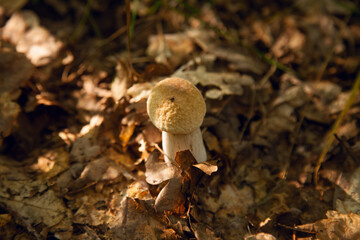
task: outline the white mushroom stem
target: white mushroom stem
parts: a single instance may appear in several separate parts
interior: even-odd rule
[[[189,134],[173,134],[163,131],[162,132],[162,142],[165,160],[169,164],[175,163],[175,158],[176,152],[187,150],[191,150],[190,151],[198,163],[206,161],[207,157],[206,152],[201,133],[200,128],[199,128]]]

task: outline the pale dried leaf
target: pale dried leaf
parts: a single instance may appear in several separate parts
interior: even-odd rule
[[[158,240],[157,232],[161,226],[160,224],[151,218],[145,209],[144,209],[134,200],[130,198],[124,198],[122,202],[119,210],[118,210],[114,219],[110,224],[110,229],[107,235],[112,239],[126,240],[129,239]]]
[[[16,44],[21,40],[24,35],[26,30],[31,27],[38,26],[40,21],[38,17],[34,12],[24,10],[26,11],[21,11],[14,13],[11,17],[6,23],[3,29],[2,35],[1,37],[5,40],[10,42],[14,45],[18,45]]]
[[[80,177],[70,184],[69,189],[70,192],[77,192],[83,189],[93,185],[101,181],[106,181],[114,179],[122,175],[123,171],[120,166],[115,164],[115,162],[107,158],[101,158],[91,162],[85,167],[80,176]]]
[[[127,194],[127,197],[135,199],[144,200],[149,200],[153,199],[150,193],[148,185],[144,182],[139,181],[135,181],[128,186],[126,194]]]
[[[23,38],[20,39],[18,43],[16,48],[18,52],[24,53],[31,61],[35,66],[43,66],[49,63],[56,58],[60,50],[63,46],[63,43],[58,40],[52,35],[51,35],[49,31],[42,27],[38,26],[32,28],[24,34]]]
[[[310,82],[309,84],[312,89],[313,93],[314,94],[319,97],[324,104],[328,104],[333,101],[338,97],[341,92],[341,87],[338,85],[332,82],[324,81],[318,81],[314,82]]]
[[[344,239],[355,240],[360,238],[360,215],[352,213],[346,214],[341,214],[335,211],[328,211],[327,214],[328,219],[324,219],[316,222],[314,224],[315,231],[317,232],[317,238],[320,240],[337,240]]]
[[[219,162],[216,160],[211,160],[207,161],[193,165],[193,166],[198,168],[202,171],[208,175],[210,175],[218,170],[217,162]]]
[[[344,199],[336,199],[336,210],[340,213],[346,214],[347,213],[353,213],[360,214],[360,167],[357,167],[352,173],[349,179],[341,179],[346,183],[339,186],[346,194],[346,195]],[[337,183],[340,181],[338,180],[335,182]],[[341,178],[345,178],[345,175],[344,177]]]
[[[182,78],[186,79],[190,81],[194,84],[199,84],[205,87],[211,87],[205,94],[206,97],[213,99],[220,99],[224,96],[231,95],[236,95],[240,96],[243,95],[243,86],[252,86],[254,83],[254,79],[247,75],[241,75],[237,73],[230,73],[226,72],[222,73],[211,72],[207,72],[204,66],[199,66],[196,70],[182,71],[181,69],[174,73],[173,76]]]
[[[194,232],[194,234],[197,240],[208,240],[221,239],[216,237],[214,232],[208,227],[205,224],[201,223],[192,223],[191,226]]]
[[[105,218],[106,211],[104,210],[98,209],[93,205],[89,203],[85,203],[81,205],[81,206],[74,214],[73,218],[73,222],[79,224],[86,224],[94,226],[97,226],[101,224],[104,224],[106,217]]]
[[[152,88],[153,88],[153,84],[148,82],[144,82],[146,83],[137,83],[133,85],[128,89],[127,90],[127,94],[133,98],[130,99],[130,103],[137,102],[141,100],[142,99],[147,99],[150,93]]]
[[[210,48],[209,51],[213,54],[219,59],[225,60],[230,62],[229,67],[234,70],[239,71],[246,72],[250,72],[254,73],[258,75],[264,74],[268,66],[261,59],[256,56],[252,54],[247,50],[243,48],[232,47],[228,47],[224,46],[218,47],[218,45],[210,44]]]
[[[233,185],[227,184],[221,188],[221,192],[218,200],[219,204],[223,211],[218,215],[224,217],[226,216],[224,215],[229,213],[234,214],[238,216],[243,216],[247,211],[247,209],[255,203],[254,194],[253,190],[250,187],[246,186],[240,189]]]
[[[117,151],[113,148],[109,148],[107,151],[107,156],[117,164],[125,166],[128,169],[132,169],[135,167],[134,162],[134,161],[130,155],[125,153],[121,153]]]
[[[115,101],[119,101],[126,93],[127,83],[127,79],[125,75],[121,75],[121,73],[117,73],[111,85],[111,89],[112,97],[113,97]]]
[[[298,86],[294,86],[289,88],[277,98],[275,100],[273,104],[274,107],[283,103],[287,103],[294,107],[300,107],[302,106],[309,100],[303,88],[305,88],[304,87],[300,85]]]
[[[69,153],[62,148],[58,148],[58,149],[51,150],[47,152],[47,153],[43,155],[38,157],[37,163],[33,165],[32,166],[33,169],[38,171],[41,173],[40,176],[47,179],[50,179],[58,175],[66,170],[70,167],[70,157]]]
[[[176,67],[189,57],[190,53],[195,49],[195,45],[191,38],[184,33],[177,33],[175,34],[166,34],[162,35],[150,36],[149,41],[149,45],[147,49],[147,54],[155,58],[156,62],[161,63],[167,65],[169,62],[171,66],[175,68]]]
[[[258,234],[246,236],[245,239],[246,240],[276,240],[276,239],[273,235],[266,233],[256,233]]]
[[[26,198],[21,201],[3,198],[0,201],[6,205],[10,209],[18,214],[23,218],[28,220],[30,224],[34,226],[42,223],[49,227],[53,226],[59,223],[67,214],[67,210],[62,200],[57,197],[54,191],[49,190],[42,194],[37,194],[30,198]]]
[[[282,104],[275,107],[275,108],[263,122],[261,122],[261,126],[259,128],[260,121],[252,123],[251,128],[252,132],[256,135],[254,141],[255,143],[260,145],[271,146],[275,143],[279,136],[283,133],[290,132],[294,131],[297,123],[296,119],[294,115],[294,107],[289,104]]]
[[[176,172],[176,170],[173,166],[169,165],[162,160],[159,159],[160,153],[158,150],[154,150],[150,155],[145,164],[146,170],[145,174],[147,182],[152,185],[156,185],[168,180],[174,177]]]

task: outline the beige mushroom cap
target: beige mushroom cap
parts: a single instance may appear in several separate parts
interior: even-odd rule
[[[151,120],[156,127],[163,131],[175,134],[188,134],[194,131],[195,129],[200,127],[206,112],[206,106],[201,93],[191,82],[180,78],[176,78],[167,78],[161,81],[153,88],[147,101],[147,111]]]

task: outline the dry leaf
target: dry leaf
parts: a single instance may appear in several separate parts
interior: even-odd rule
[[[112,96],[115,101],[119,101],[123,96],[125,96],[127,90],[128,81],[127,72],[124,70],[122,65],[118,63],[117,68],[117,73],[111,85],[111,90]]]
[[[3,94],[5,92],[11,92],[17,89],[23,85],[27,80],[29,80],[34,70],[34,66],[31,63],[25,56],[24,54],[0,48],[0,68],[1,76],[3,80],[0,83],[0,94]],[[18,67],[21,66],[21,68]]]
[[[126,195],[127,193],[127,197],[142,200],[149,200],[153,199],[150,193],[148,185],[144,182],[140,181],[136,181],[128,185]]]
[[[259,121],[251,123],[251,130],[254,135],[255,139],[254,140],[255,144],[271,147],[275,144],[282,133],[293,132],[295,129],[297,122],[297,120],[294,115],[294,111],[295,111],[294,107],[289,104],[282,104],[275,107],[275,108],[263,122]]]
[[[107,151],[107,156],[117,164],[124,166],[128,169],[131,170],[135,168],[134,161],[131,156],[127,153],[122,153],[118,151],[113,148],[109,148]]]
[[[208,227],[204,224],[202,223],[191,223],[191,226],[193,230],[195,236],[197,240],[204,240],[221,239],[216,237],[214,232]]]
[[[115,179],[120,176],[121,176],[123,172],[120,166],[115,164],[113,161],[107,158],[101,158],[96,160],[89,163],[84,169],[81,174],[79,178],[72,182],[68,188],[71,193],[77,192],[89,187],[101,181],[106,181]]]
[[[40,21],[38,17],[33,11],[26,10],[24,11],[15,12],[7,22],[2,30],[3,32],[1,37],[5,40],[10,42],[14,45],[18,45],[17,44],[24,35],[25,31],[29,28],[40,25],[39,24],[39,20]]]
[[[35,66],[43,66],[49,63],[56,58],[60,50],[63,46],[63,43],[58,40],[46,29],[40,26],[39,25],[39,21],[36,15],[30,12],[22,11],[13,15],[10,19],[6,24],[3,30],[4,32],[3,37],[11,42],[15,45],[17,51],[25,54]]]
[[[360,212],[360,167],[357,167],[351,174],[348,178],[345,174],[341,174],[341,177],[336,179],[336,183],[341,190],[345,192],[345,197],[340,199],[336,199],[335,202],[336,206],[336,210],[340,213],[346,214],[347,213],[355,213],[359,214]]]
[[[273,105],[274,107],[281,104],[286,103],[287,103],[294,107],[300,107],[304,105],[307,101],[309,101],[308,97],[305,92],[304,89],[304,87],[300,85],[301,86],[294,86],[290,87],[283,92],[279,97],[275,99]]]
[[[241,75],[237,73],[225,73],[207,72],[205,66],[200,66],[195,70],[184,71],[181,69],[173,74],[174,77],[178,77],[189,80],[194,84],[199,84],[202,86],[210,88],[210,89],[206,91],[205,96],[211,99],[221,99],[225,96],[230,95],[236,95],[240,96],[243,95],[243,87],[246,86],[248,87],[254,85],[254,79],[247,75]]]
[[[0,214],[0,228],[4,227],[5,225],[9,223],[12,219],[11,215],[9,214]]]
[[[217,164],[218,160],[211,160],[207,161],[193,165],[193,166],[198,168],[202,171],[208,175],[210,175],[218,170],[218,168]]]
[[[50,179],[58,175],[66,170],[70,167],[70,157],[69,153],[62,148],[58,148],[58,149],[51,150],[46,153],[43,155],[38,157],[38,160],[36,164],[32,165],[32,168],[40,172],[39,176],[48,179]]]
[[[162,35],[150,36],[149,41],[149,45],[147,49],[147,55],[154,57],[157,63],[161,63],[166,65],[169,64],[174,68],[175,68],[185,60],[189,57],[190,53],[194,50],[195,46],[191,38],[186,35],[187,34],[181,33],[174,34],[166,34]]]
[[[207,147],[210,151],[216,151],[217,153],[221,153],[222,150],[221,149],[220,144],[216,136],[214,135],[209,131],[205,131],[205,133],[203,133],[203,138],[205,143]]]
[[[130,198],[124,198],[121,203],[120,209],[118,210],[114,219],[110,224],[110,229],[107,235],[112,239],[126,240],[131,239],[156,240],[158,239],[157,233],[159,232],[161,225],[152,218],[145,209],[140,206],[136,201]]]
[[[13,200],[14,199],[1,198],[0,201],[1,202],[14,212],[16,212],[20,217],[26,219],[33,226],[40,224],[45,224],[48,228],[57,224],[68,214],[67,211],[68,211],[61,199],[57,197],[54,191],[49,190],[41,194],[37,194],[30,198],[25,198],[21,201]]]
[[[9,136],[13,128],[17,123],[17,117],[21,110],[19,105],[15,102],[21,93],[18,89],[30,78],[34,68],[33,66],[23,54],[11,51],[0,49],[0,66],[1,78],[4,79],[0,81],[0,134],[1,132],[0,146],[3,138]],[[21,67],[19,71],[19,66]]]
[[[28,1],[29,0],[0,0],[0,6],[3,6],[5,8],[7,16],[18,10],[22,8]]]
[[[218,47],[218,45],[211,44],[209,51],[214,54],[217,58],[221,60],[225,60],[230,62],[229,68],[237,71],[246,72],[250,72],[254,73],[258,75],[264,74],[268,66],[261,59],[251,53],[247,49],[233,46],[227,47],[229,46],[224,46]]]
[[[341,214],[335,211],[328,211],[327,214],[328,219],[320,220],[314,223],[314,229],[317,233],[316,237],[320,240],[337,240],[344,239],[355,240],[360,239],[360,216],[356,214],[352,213],[346,214]]]
[[[58,40],[46,29],[42,27],[38,26],[32,28],[25,33],[23,37],[19,41],[16,48],[18,52],[26,53],[25,54],[31,61],[35,66],[43,66],[50,63],[54,59],[56,58],[60,50],[63,46],[63,43]]]
[[[239,216],[244,216],[247,211],[249,207],[255,203],[254,195],[254,191],[249,187],[245,186],[240,189],[233,185],[227,184],[221,188],[221,192],[218,200],[219,204],[222,209],[218,214],[219,217],[225,217],[225,215],[230,213]]]
[[[154,150],[150,155],[145,164],[146,170],[145,174],[147,182],[152,185],[157,185],[174,177],[176,173],[176,169],[172,166],[169,165],[162,160],[159,160],[160,153],[158,150]]]
[[[79,162],[83,162],[91,160],[99,155],[101,152],[100,146],[93,143],[95,141],[93,137],[94,131],[95,130],[91,130],[89,133],[76,139],[76,140],[73,145],[70,153],[72,157],[73,157]]]
[[[276,239],[273,235],[266,233],[258,233],[258,234],[246,236],[245,239],[246,240],[276,240]]]
[[[157,212],[170,211],[176,212],[179,213],[184,213],[185,208],[184,205],[185,201],[184,196],[181,190],[182,186],[182,180],[179,178],[175,177],[175,178],[170,179],[168,183],[166,185],[160,192],[157,197],[155,203],[155,208]]]

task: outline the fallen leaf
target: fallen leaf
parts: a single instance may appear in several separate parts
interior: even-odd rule
[[[135,199],[144,200],[149,200],[153,199],[150,193],[148,185],[144,182],[140,181],[134,181],[133,183],[129,184],[126,194],[127,194],[127,197]]]
[[[107,235],[112,239],[136,239],[151,240],[155,240],[159,239],[157,233],[160,233],[162,226],[148,214],[148,212],[143,208],[134,200],[130,198],[124,198],[121,203],[120,208],[117,212],[113,220],[110,224],[110,229]]]
[[[205,224],[201,223],[191,223],[191,226],[193,230],[195,236],[197,240],[206,240],[217,239],[221,239],[217,237],[216,237],[214,232],[208,227]]]
[[[355,240],[360,238],[360,216],[354,213],[345,214],[341,214],[335,211],[328,211],[326,215],[327,215],[328,219],[323,219],[318,221],[314,223],[314,229],[317,233],[316,237],[320,240],[331,240],[344,239]]]
[[[128,85],[128,78],[127,73],[124,69],[124,67],[120,64],[118,64],[116,68],[117,72],[113,81],[111,85],[111,90],[112,96],[116,102],[117,101],[118,101],[126,94]]]
[[[150,36],[149,41],[149,45],[146,51],[148,55],[154,57],[157,63],[160,63],[166,65],[170,64],[171,68],[175,68],[180,65],[183,61],[187,59],[195,47],[195,45],[192,39],[184,33],[176,33],[174,34],[167,34]]]
[[[178,77],[189,80],[195,85],[199,84],[204,87],[210,88],[206,91],[205,96],[211,99],[222,99],[224,96],[231,95],[243,96],[243,87],[246,86],[248,87],[254,85],[254,80],[251,76],[245,75],[241,75],[238,73],[225,73],[207,72],[205,66],[199,66],[196,70],[192,70],[184,71],[180,69],[172,75],[175,77]]]
[[[74,142],[70,152],[71,156],[79,162],[84,162],[89,161],[93,159],[98,156],[101,152],[101,150],[100,146],[96,144],[96,139],[98,132],[98,127],[88,124],[82,128],[82,132],[80,136]]]
[[[28,1],[29,0],[1,0],[0,2],[0,6],[3,6],[5,8],[7,16],[18,10],[22,8]]]
[[[351,173],[350,177],[345,174],[341,173],[341,175],[337,178],[335,183],[336,183],[341,190],[345,192],[344,197],[339,198],[335,200],[336,210],[340,213],[346,214],[349,213],[360,213],[360,167],[358,167]]]
[[[48,228],[57,224],[68,214],[67,211],[68,211],[61,199],[57,197],[54,191],[49,190],[41,194],[37,194],[30,198],[25,198],[21,201],[17,201],[12,199],[1,198],[0,201],[23,218],[28,220],[31,225],[35,226],[39,224],[45,224]]]
[[[185,209],[184,205],[185,201],[184,196],[181,190],[182,186],[182,181],[180,178],[176,177],[175,178],[171,178],[167,184],[165,186],[160,192],[157,197],[155,203],[155,208],[157,212],[170,211],[180,213],[184,213]]]
[[[25,82],[29,80],[31,76],[34,69],[33,65],[30,62],[23,54],[15,52],[8,50],[0,49],[0,70],[1,74],[0,85],[0,135],[1,133],[0,142],[0,146],[3,139],[11,134],[13,128],[17,123],[17,117],[21,110],[20,107],[16,101],[22,92],[19,89]],[[19,66],[21,67],[19,71]]]
[[[273,236],[273,235],[266,233],[258,233],[256,234],[247,236],[243,239],[248,240],[275,240],[278,239]]]
[[[176,173],[176,169],[162,160],[159,159],[160,153],[158,150],[154,150],[150,155],[145,164],[146,172],[145,171],[146,180],[149,184],[153,185],[157,185],[174,177]]]
[[[68,186],[69,192],[72,193],[78,192],[95,184],[101,181],[106,181],[115,179],[120,176],[121,176],[123,172],[120,166],[115,164],[114,161],[104,157],[99,159],[98,159],[91,162],[84,168],[79,178],[77,179]]]
[[[225,214],[230,214],[228,213],[234,214],[237,216],[242,216],[247,212],[248,208],[254,204],[255,202],[253,189],[247,186],[245,186],[239,189],[236,186],[229,184],[222,186],[221,191],[218,201],[220,206],[222,209],[221,213],[218,213],[218,216],[225,217]]]
[[[109,148],[106,152],[107,152],[107,156],[117,164],[124,166],[128,169],[131,170],[135,168],[134,161],[130,155],[131,154],[126,153],[122,153],[113,148]]]
[[[123,147],[127,146],[128,143],[130,139],[134,132],[135,128],[135,123],[134,121],[130,121],[128,124],[128,125],[123,126],[119,135],[119,138],[121,142]]]
[[[10,222],[12,218],[10,214],[0,214],[0,228],[4,227],[6,224]]]
[[[295,111],[294,107],[289,104],[284,103],[274,108],[267,118],[265,118],[263,122],[259,121],[251,123],[251,130],[254,135],[254,140],[255,144],[269,146],[267,147],[272,147],[274,143],[277,143],[279,136],[283,136],[281,134],[289,132],[293,132],[296,128],[297,120],[294,115],[294,111]]]
[[[35,14],[31,12],[27,11],[20,11],[13,15],[10,19],[6,24],[3,29],[4,33],[3,37],[11,42],[15,45],[18,52],[23,53],[30,59],[31,63],[37,66],[43,66],[49,63],[58,56],[59,51],[63,47],[63,43],[55,38],[48,30],[43,27],[39,26],[39,20]]]
[[[237,45],[236,47],[232,46],[231,47],[227,46],[220,46],[212,44],[210,46],[209,52],[213,53],[217,58],[221,60],[225,60],[229,62],[229,68],[230,68],[236,71],[247,72],[251,72],[260,75],[265,72],[267,68],[267,64],[265,63],[258,57],[253,54],[248,50],[244,48],[239,48]]]
[[[198,168],[202,171],[208,175],[210,175],[218,170],[218,168],[217,164],[218,160],[211,160],[207,161],[193,165],[193,166]]]
[[[38,157],[37,163],[31,166],[31,168],[39,172],[41,172],[40,173],[39,177],[43,178],[50,179],[58,175],[66,170],[70,167],[70,157],[69,153],[62,148],[58,148],[58,149],[51,150],[46,153],[43,155]]]
[[[205,143],[207,147],[210,151],[216,151],[217,153],[221,153],[221,149],[220,144],[216,136],[209,131],[205,131],[205,133],[203,133],[203,138]]]
[[[126,92],[131,98],[129,102],[131,103],[138,102],[143,99],[147,99],[150,93],[152,88],[153,88],[153,84],[148,82],[144,82],[146,83],[138,83],[134,84],[129,88],[128,88]]]
[[[2,30],[3,32],[2,36],[1,36],[4,40],[8,41],[14,45],[18,45],[17,44],[24,35],[25,31],[29,28],[36,26],[38,26],[40,21],[38,17],[34,12],[29,10],[27,10],[23,11],[15,12],[6,23]]]
[[[0,70],[1,74],[0,89],[0,94],[3,94],[5,92],[11,92],[17,89],[22,86],[28,80],[29,80],[34,70],[34,66],[31,63],[25,56],[24,54],[13,51],[6,49],[0,48]],[[21,68],[18,67],[21,66]]]

